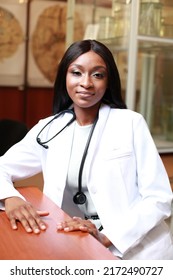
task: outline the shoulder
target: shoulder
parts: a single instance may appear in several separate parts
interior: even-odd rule
[[[100,109],[100,118],[102,115],[102,119],[108,119],[106,120],[110,123],[113,123],[114,125],[120,123],[123,125],[126,124],[126,125],[134,123],[142,123],[146,124],[146,122],[143,116],[139,113],[135,111],[128,109],[111,108],[109,105],[102,104],[101,108]]]
[[[128,120],[132,121],[143,120],[145,121],[143,116],[139,113],[135,111],[128,109],[120,109],[114,108],[116,109],[111,109],[110,112],[110,118],[118,118],[116,117],[122,118],[118,120],[125,120],[129,121]]]
[[[52,122],[55,117],[55,115],[50,115],[52,116],[49,116],[45,118],[40,119],[36,125],[36,126],[43,125],[50,123],[51,123],[51,120]]]
[[[140,131],[143,133],[149,131],[149,128],[147,123],[144,117],[139,113],[129,109],[111,109],[109,121],[111,126],[115,125],[115,124],[122,128],[121,129],[130,130],[131,130],[135,132]]]
[[[63,111],[61,112],[59,114],[51,115],[45,118],[39,120],[38,123],[32,128],[37,128],[41,127],[46,126],[49,128],[55,125],[56,127],[57,123],[62,123],[60,122],[66,121],[72,118],[72,114]]]

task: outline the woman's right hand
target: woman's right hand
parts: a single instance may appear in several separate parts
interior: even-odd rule
[[[35,210],[33,206],[28,202],[18,197],[9,197],[11,198],[7,198],[4,200],[5,206],[5,211],[10,221],[12,229],[17,229],[17,222],[20,222],[26,231],[26,232],[30,233],[33,232],[37,234],[42,230],[46,230],[46,225],[41,218],[41,216],[46,216],[50,214],[46,211],[39,211]]]

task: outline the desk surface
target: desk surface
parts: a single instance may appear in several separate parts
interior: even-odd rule
[[[4,211],[0,211],[0,259],[7,260],[44,260],[48,259],[57,260],[55,259],[64,260],[116,260],[115,256],[107,249],[88,233],[83,233],[79,231],[69,233],[57,232],[56,227],[58,221],[62,221],[68,217],[64,212],[41,192],[38,188],[32,187],[20,187],[18,189],[23,196],[29,201],[39,210],[46,210],[50,212],[49,216],[43,218],[48,226],[47,230],[37,235],[33,233],[26,233],[19,223],[18,230],[12,230],[8,219]]]

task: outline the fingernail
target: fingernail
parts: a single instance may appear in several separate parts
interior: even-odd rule
[[[41,229],[44,230],[46,229],[46,226],[45,225],[41,225]]]
[[[34,229],[34,233],[37,233],[35,234],[40,233],[40,230],[38,229]]]
[[[57,229],[60,230],[62,229],[62,226],[61,225],[57,225]]]
[[[15,230],[17,229],[17,226],[15,225],[11,227]]]
[[[33,231],[32,230],[31,228],[27,228],[27,232],[29,233]]]

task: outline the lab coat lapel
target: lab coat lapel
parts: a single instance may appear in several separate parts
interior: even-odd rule
[[[100,139],[102,138],[102,134],[106,125],[107,121],[110,111],[111,110],[109,106],[105,105],[102,105],[99,111],[99,117],[94,131],[93,134],[90,144],[87,156],[87,168],[86,166],[87,181],[89,180],[90,170],[90,169],[92,165],[92,161],[94,158],[96,154],[98,146],[99,146]],[[97,191],[93,189],[92,191],[94,192]],[[92,187],[95,188],[95,186]]]
[[[45,184],[45,192],[54,202],[60,206],[61,206],[63,196],[63,192],[66,184],[66,180],[68,168],[70,157],[72,142],[74,130],[74,123],[73,123],[68,127],[53,140],[52,141],[49,148],[49,155],[47,158],[46,176],[47,176],[52,179],[51,180],[51,186],[46,186]],[[68,120],[64,123],[67,124]]]

